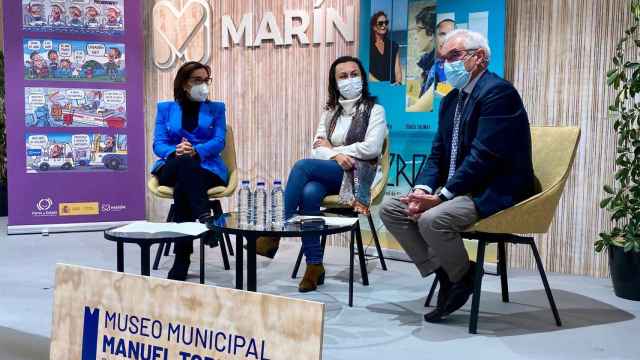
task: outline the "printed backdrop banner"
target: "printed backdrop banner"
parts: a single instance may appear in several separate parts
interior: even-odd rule
[[[27,232],[47,228],[52,231],[69,227],[80,229],[84,226],[108,225],[113,222],[144,219],[145,213],[145,182],[143,94],[143,38],[141,1],[108,0],[61,0],[23,1],[4,0],[4,50],[5,58],[9,186],[9,232]]]

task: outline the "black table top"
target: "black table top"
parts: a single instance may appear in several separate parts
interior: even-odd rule
[[[231,234],[240,235],[268,236],[291,237],[300,237],[304,235],[330,235],[350,231],[355,225],[334,226],[324,225],[313,225],[313,226],[297,224],[287,224],[277,227],[270,224],[263,228],[257,228],[251,225],[240,225],[237,213],[225,213],[224,215],[212,220],[207,226],[212,230]]]

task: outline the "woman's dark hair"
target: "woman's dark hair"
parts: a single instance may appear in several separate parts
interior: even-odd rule
[[[371,17],[370,24],[370,28],[373,28],[377,26],[377,19],[381,16],[385,16],[389,21],[389,19],[385,12],[383,11],[378,11]],[[370,29],[370,39],[371,45],[372,47],[375,41],[375,36],[374,31]],[[385,40],[386,40],[388,34],[390,34],[388,30],[387,31],[384,36]],[[387,29],[390,29],[389,28],[387,25]]]
[[[421,24],[425,31],[428,36],[433,35],[435,31],[436,23],[436,19],[435,6],[426,6],[416,15],[415,19],[417,24]]]
[[[348,62],[352,62],[356,63],[360,71],[362,80],[362,90],[361,101],[367,102],[371,104],[376,102],[376,98],[369,93],[367,77],[364,67],[358,58],[350,56],[342,56],[335,60],[332,64],[329,71],[329,81],[328,90],[329,96],[325,108],[327,110],[333,110],[340,105],[339,104],[340,93],[338,89],[336,77],[336,71],[337,65]]]
[[[195,61],[191,61],[182,65],[177,72],[174,81],[174,98],[176,102],[181,102],[188,98],[188,95],[184,88],[185,83],[190,79],[192,73],[196,70],[201,69],[205,69],[209,77],[211,76],[211,71],[209,66]]]

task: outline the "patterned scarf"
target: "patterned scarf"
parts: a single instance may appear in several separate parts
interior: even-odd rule
[[[364,209],[367,213],[370,203],[370,189],[376,174],[378,158],[371,159],[359,159],[355,158],[355,166],[350,170],[345,170],[339,194],[341,203],[352,206],[357,209]],[[354,143],[364,141],[370,118],[372,108],[374,104],[372,101],[360,99],[355,105],[355,111],[352,118],[350,127],[345,138],[345,145],[350,145]],[[331,139],[338,120],[342,114],[343,109],[340,104],[337,109],[333,114],[329,122],[327,139]]]

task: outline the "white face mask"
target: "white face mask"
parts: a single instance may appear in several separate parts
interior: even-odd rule
[[[354,99],[361,95],[363,86],[361,77],[353,77],[347,79],[339,80],[337,83],[338,89],[340,93],[344,98],[349,100]]]
[[[205,101],[207,99],[209,91],[207,84],[203,83],[204,84],[196,85],[192,86],[190,90],[189,89],[189,94],[194,101],[201,102]]]

